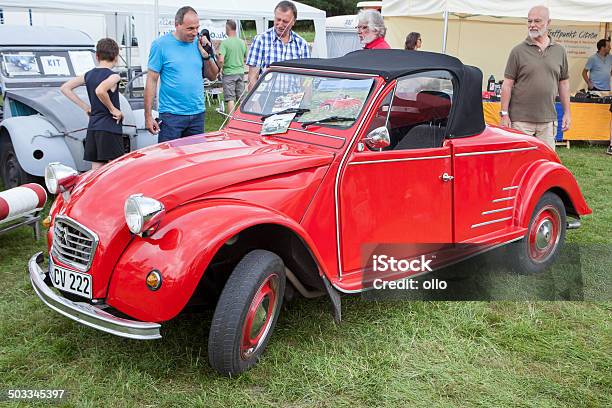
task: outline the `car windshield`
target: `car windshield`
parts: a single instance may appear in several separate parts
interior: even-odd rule
[[[352,126],[362,109],[374,82],[373,78],[359,79],[275,72],[268,72],[259,83],[257,87],[243,104],[241,111],[265,117],[286,112],[295,113],[294,121],[306,124],[316,124],[320,126],[347,127]]]
[[[2,73],[7,77],[16,78],[46,78],[69,77],[81,75],[95,67],[95,57],[93,52],[89,50],[51,51],[18,51],[8,50],[2,52],[1,57]]]

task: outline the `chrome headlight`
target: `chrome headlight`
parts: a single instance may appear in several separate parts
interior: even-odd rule
[[[48,164],[45,170],[45,183],[48,190],[51,194],[55,194],[66,191],[73,186],[78,176],[78,172],[70,167],[57,162],[53,162]]]
[[[130,231],[135,234],[142,235],[144,233],[150,234],[159,223],[165,214],[165,209],[162,203],[152,198],[144,196],[141,194],[135,194],[128,197],[125,203],[124,212],[126,223]]]

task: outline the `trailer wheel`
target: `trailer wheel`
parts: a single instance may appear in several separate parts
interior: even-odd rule
[[[17,155],[15,153],[13,145],[9,137],[5,135],[0,139],[0,173],[2,177],[2,181],[5,189],[13,188],[18,186],[36,181],[36,178],[24,171],[18,161]]]

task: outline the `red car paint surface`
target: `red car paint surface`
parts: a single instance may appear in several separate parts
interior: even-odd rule
[[[552,189],[563,192],[577,217],[591,213],[571,173],[562,165],[554,152],[535,138],[497,127],[486,127],[480,135],[444,140],[441,146],[418,149],[373,151],[363,147],[363,139],[388,108],[382,105],[386,95],[390,95],[396,83],[377,77],[359,118],[349,127],[314,125],[304,129],[295,121],[286,133],[262,137],[260,116],[238,111],[222,131],[161,144],[130,153],[99,170],[82,175],[66,203],[59,195],[50,216],[65,215],[98,234],[99,241],[89,273],[93,276],[93,296],[135,319],[157,322],[172,319],[185,307],[218,251],[237,233],[258,225],[273,225],[288,230],[307,247],[316,263],[316,274],[324,276],[338,291],[355,292],[365,289],[362,245],[374,242],[388,243],[501,244],[525,236],[530,217],[541,195]],[[123,213],[125,199],[136,192],[163,202],[167,214],[150,237],[133,236],[128,230]],[[161,289],[152,293],[144,284],[145,274],[156,268],[165,279]],[[445,102],[437,104],[446,116],[450,109]],[[451,183],[442,178],[443,174],[453,177]],[[398,108],[412,107],[408,102]]]

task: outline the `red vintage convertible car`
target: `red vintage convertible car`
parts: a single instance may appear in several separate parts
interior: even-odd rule
[[[372,262],[367,247],[392,244],[397,257],[424,259],[434,269],[506,243],[517,268],[524,273],[539,273],[554,261],[562,247],[567,229],[579,226],[579,216],[591,213],[572,174],[561,164],[555,152],[538,140],[509,129],[485,126],[481,101],[481,71],[449,56],[427,52],[409,53],[399,50],[365,50],[334,59],[305,59],[274,64],[263,76],[222,131],[166,142],[127,154],[96,171],[80,174],[58,163],[48,166],[45,180],[50,191],[58,194],[50,212],[49,265],[45,268],[43,253],[34,254],[29,263],[29,275],[36,294],[52,309],[83,324],[115,335],[137,339],[159,339],[161,323],[176,317],[188,305],[211,303],[215,308],[208,341],[209,360],[213,368],[226,375],[238,374],[255,364],[270,339],[284,298],[298,293],[304,297],[329,296],[336,320],[340,319],[340,293],[357,293],[372,288]],[[321,101],[347,94],[361,102],[353,118],[320,109]],[[264,121],[286,122],[288,126],[268,126],[279,133],[261,136]],[[423,272],[415,270],[377,275],[386,279],[398,279]]]
[[[363,101],[358,98],[353,98],[348,95],[344,95],[344,96],[336,98],[332,98],[324,100],[320,105],[321,109],[332,110],[348,110],[353,111],[357,114],[362,107]]]

